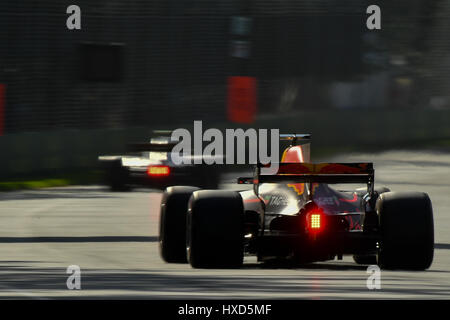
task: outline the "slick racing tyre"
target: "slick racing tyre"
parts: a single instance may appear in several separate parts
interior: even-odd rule
[[[429,268],[433,260],[434,246],[434,232],[432,204],[427,194],[418,192],[388,192],[380,195],[376,204],[376,208],[379,218],[381,239],[379,251],[377,257],[377,262],[380,267],[388,269],[423,270]]]
[[[160,230],[159,239],[160,253],[163,260],[170,263],[187,263],[186,252],[186,216],[189,200],[193,192],[199,190],[197,187],[177,186],[175,187],[168,187],[164,192],[161,203],[160,214]]]
[[[107,183],[110,187],[111,191],[128,191],[131,189],[128,183],[128,179],[129,173],[127,169],[122,166],[121,160],[117,160],[119,161],[114,161],[110,163],[107,172]]]
[[[189,203],[187,225],[187,236],[186,243],[188,260],[192,267],[197,268],[237,268],[243,265],[243,250],[244,244],[243,225],[243,202],[239,193],[232,191],[212,190],[194,191]]]

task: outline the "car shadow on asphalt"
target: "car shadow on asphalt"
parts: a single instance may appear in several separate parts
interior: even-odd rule
[[[32,190],[17,192],[9,192],[0,194],[0,202],[5,201],[41,200],[62,199],[99,199],[116,198],[119,196],[116,194],[101,193],[98,191],[89,193],[84,191],[76,190],[65,190],[60,189],[56,190],[46,189],[47,190],[41,189],[43,190]]]
[[[0,294],[8,296],[17,296],[21,298],[45,297],[78,298],[86,299],[93,298],[153,298],[174,299],[187,298],[191,299],[246,295],[251,296],[294,296],[308,293],[332,296],[361,292],[367,292],[366,285],[366,272],[355,273],[350,279],[348,272],[338,273],[305,273],[285,274],[281,273],[268,275],[262,274],[216,274],[184,272],[180,274],[178,270],[131,270],[95,269],[81,268],[81,291],[75,290],[68,290],[67,283],[70,275],[65,268],[39,268],[11,266],[0,266],[0,273],[3,275],[0,282]],[[383,287],[383,293],[404,295],[409,294],[414,290],[414,294],[427,296],[431,294],[438,297],[448,297],[448,289],[437,283],[430,283],[419,288],[410,285],[411,277],[394,277],[396,282],[403,282],[390,288]]]
[[[444,249],[449,250],[450,248],[450,244],[448,243],[435,243],[434,246],[435,249]]]
[[[158,236],[55,236],[53,237],[0,237],[0,243],[87,243],[92,242],[96,243],[101,242],[158,242]]]
[[[366,270],[368,265],[363,265],[343,263],[338,263],[331,261],[324,263],[306,263],[302,264],[285,261],[279,261],[275,262],[251,263],[244,264],[242,268],[245,269],[267,269],[274,270],[278,269],[307,270]]]

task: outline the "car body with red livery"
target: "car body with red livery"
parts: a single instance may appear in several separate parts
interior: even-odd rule
[[[160,242],[161,255],[166,262],[188,262],[194,267],[238,267],[242,265],[244,254],[256,255],[259,261],[288,260],[301,263],[341,259],[343,255],[352,255],[357,264],[377,264],[382,268],[424,270],[431,265],[433,257],[434,239],[433,216],[431,202],[427,194],[420,192],[401,193],[374,187],[374,169],[372,163],[310,163],[309,150],[310,135],[287,134],[279,137],[292,143],[284,151],[277,173],[272,175],[260,174],[264,165],[259,164],[255,166],[253,177],[239,178],[238,184],[253,184],[252,190],[233,191],[219,190],[201,190],[191,187],[171,187],[166,189],[161,203]],[[334,186],[345,184],[366,184],[365,188],[343,190]]]

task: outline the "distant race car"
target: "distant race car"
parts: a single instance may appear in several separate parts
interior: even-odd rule
[[[170,141],[170,137],[162,135],[151,139],[149,143],[133,143],[128,146],[130,152],[126,155],[106,156],[99,156],[98,159],[105,174],[105,183],[110,186],[111,190],[118,191],[124,191],[129,190],[134,186],[143,186],[161,189],[171,185],[190,185],[205,188],[217,188],[220,181],[220,173],[217,166],[201,164],[175,164],[172,152],[171,151],[176,143]],[[196,156],[184,156],[192,159]]]
[[[253,184],[253,190],[234,191],[218,190],[201,190],[195,187],[177,186],[166,188],[162,199],[160,215],[160,252],[164,261],[175,263],[189,262],[194,268],[213,268],[240,267],[243,263],[244,254],[256,255],[259,261],[287,259],[300,264],[326,260],[341,259],[343,255],[352,255],[357,264],[378,264],[381,268],[396,269],[423,270],[429,268],[433,260],[434,242],[434,232],[432,204],[427,194],[422,192],[391,192],[388,188],[374,188],[374,171],[372,163],[309,163],[309,135],[281,135],[281,139],[291,141],[291,145],[284,151],[277,175],[261,175],[262,164],[255,166],[254,176],[250,178],[238,178],[238,184]],[[367,188],[344,191],[330,186],[345,183],[366,183]]]

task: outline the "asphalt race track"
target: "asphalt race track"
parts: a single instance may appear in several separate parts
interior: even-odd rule
[[[0,193],[0,297],[41,299],[54,298],[92,298],[115,299],[130,298],[157,299],[238,298],[261,299],[344,299],[348,298],[365,299],[408,299],[450,299],[450,154],[407,152],[387,152],[374,155],[366,154],[348,155],[331,159],[338,161],[374,161],[376,171],[376,185],[385,185],[396,191],[423,191],[429,194],[433,202],[435,223],[435,256],[432,268],[424,272],[381,271],[381,290],[369,290],[366,285],[368,274],[365,266],[357,266],[351,257],[344,257],[344,260],[313,264],[300,268],[264,265],[258,264],[254,258],[249,258],[241,270],[199,270],[183,264],[166,264],[161,260],[158,250],[158,228],[160,192],[142,189],[127,193],[112,193],[102,187],[73,187],[4,193]],[[68,290],[66,268],[71,265],[78,265],[81,269],[81,290]],[[225,176],[222,187],[229,187],[231,176]]]

